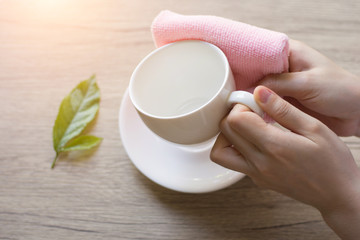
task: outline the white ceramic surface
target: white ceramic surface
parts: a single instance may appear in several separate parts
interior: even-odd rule
[[[129,86],[129,96],[144,123],[155,133],[165,139],[175,143],[186,144],[195,144],[209,140],[219,133],[219,123],[229,110],[229,106],[234,102],[245,104],[257,113],[261,112],[251,93],[245,92],[235,92],[235,84],[229,64],[224,53],[216,46],[206,42],[194,40],[188,40],[171,43],[156,49],[144,58],[138,65],[132,74]]]
[[[206,143],[190,146],[174,144],[163,139],[154,134],[141,120],[130,100],[128,91],[126,91],[120,108],[119,119],[119,126],[121,139],[124,147],[134,165],[146,176],[153,181],[162,186],[172,190],[189,193],[202,193],[214,191],[224,188],[236,182],[245,176],[240,173],[222,167],[212,162],[209,158],[210,151],[215,140],[214,138]]]

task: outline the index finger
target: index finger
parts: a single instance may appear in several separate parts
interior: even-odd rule
[[[273,127],[264,121],[260,116],[253,112],[252,112],[246,107],[240,104],[234,106],[225,120],[228,125],[239,135],[247,140],[256,146],[261,146],[263,142],[264,134],[268,131],[269,127]]]
[[[212,161],[224,167],[231,169],[235,171],[241,172],[245,174],[248,174],[250,167],[247,161],[244,156],[233,147],[232,143],[230,143],[226,137],[221,133],[220,133],[211,151],[210,158]]]

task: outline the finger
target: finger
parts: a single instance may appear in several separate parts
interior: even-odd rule
[[[269,75],[259,82],[259,85],[265,86],[269,88],[281,96],[289,96],[300,100],[305,97],[310,87],[309,82],[309,78],[307,72],[292,72],[290,73],[275,74]]]
[[[305,71],[320,65],[325,64],[327,64],[332,61],[316,50],[304,43],[296,40],[290,39],[289,42],[289,65],[290,67],[289,71],[292,72],[296,72]]]
[[[245,139],[243,144],[245,145],[246,149],[240,149],[241,152],[245,154],[249,151],[248,155],[257,150],[258,152],[260,148],[256,146],[262,146],[264,139],[264,133],[268,131],[269,125],[261,117],[254,113],[249,111],[245,110],[243,105],[237,103],[223,122],[223,131],[229,140],[233,142],[236,147],[241,143],[235,144],[237,140]],[[241,139],[238,137],[241,136]]]
[[[259,85],[263,85],[271,89],[279,95],[282,96],[288,96],[293,97],[299,100],[305,100],[312,92],[314,88],[313,84],[313,75],[311,70],[317,66],[327,64],[331,61],[330,60],[317,51],[313,49],[305,44],[299,41],[294,40],[290,40],[289,44],[290,48],[289,57],[290,72],[286,73],[269,75],[262,80]]]
[[[289,71],[292,72],[298,72],[306,70],[311,68],[312,67],[312,63],[314,60],[314,58],[310,58],[309,55],[312,55],[312,51],[316,51],[304,43],[296,40],[290,39],[289,42]]]
[[[226,168],[232,169],[232,170],[244,173],[244,174],[248,174],[250,170],[250,167],[247,161],[242,154],[238,152],[222,133],[220,133],[211,151],[210,155],[210,159],[214,162]]]
[[[222,123],[221,128],[222,133],[246,159],[251,158],[254,153],[259,151],[257,147],[245,138],[231,127],[229,125],[225,119],[224,123]]]
[[[321,126],[320,122],[314,118],[296,108],[269,89],[263,86],[259,86],[254,90],[254,95],[255,99],[261,108],[272,118],[281,125],[286,128],[294,132],[305,136],[311,134],[311,132]]]

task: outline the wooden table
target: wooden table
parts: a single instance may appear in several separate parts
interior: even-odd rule
[[[133,69],[142,58],[154,48],[149,29],[152,20],[163,8],[186,14],[207,14],[216,15],[287,33],[292,38],[302,40],[354,73],[360,75],[360,1],[321,1],[299,0],[295,1],[205,0],[201,1],[151,0],[114,1],[64,0],[40,0],[34,1],[1,0],[0,6],[0,239],[242,239],[338,239],[326,225],[317,211],[312,208],[274,192],[256,187],[248,177],[225,189],[207,194],[187,194],[175,192],[156,185],[141,174],[132,164],[123,147],[118,130],[118,117],[119,107]],[[54,153],[52,146],[52,128],[61,99],[80,81],[96,72],[102,96],[100,112],[91,133],[105,138],[100,147],[90,152],[63,154],[54,170],[49,169]],[[356,138],[345,138],[347,143],[359,163],[360,161],[360,141]]]

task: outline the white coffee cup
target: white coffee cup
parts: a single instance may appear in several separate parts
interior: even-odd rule
[[[261,116],[262,111],[255,101],[251,93],[244,91],[235,91],[234,78],[225,54],[216,46],[206,42],[195,40],[187,40],[168,44],[153,51],[140,62],[131,76],[129,91],[130,98],[139,115],[148,128],[163,139],[180,144],[194,144],[206,141],[219,134],[219,123],[229,110],[233,103],[242,103]]]

